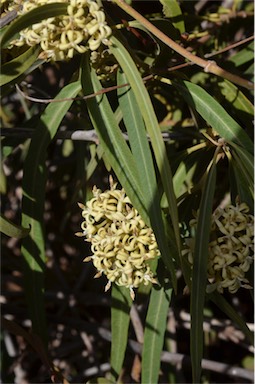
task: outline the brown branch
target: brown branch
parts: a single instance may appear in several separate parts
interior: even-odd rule
[[[207,54],[203,57],[207,58],[220,54],[241,45],[253,40],[254,40],[254,36],[255,35],[251,36],[238,42],[232,44],[214,53],[208,54]]]
[[[125,83],[117,86],[114,86],[102,89],[95,93],[85,96],[81,97],[67,98],[58,99],[52,98],[45,99],[32,97],[25,94],[20,88],[17,84],[15,85],[18,93],[19,93],[26,99],[35,102],[39,103],[48,104],[54,102],[74,101],[90,99],[98,95],[107,93],[130,85],[129,83]],[[213,53],[207,54],[204,56],[207,58],[212,57],[244,44],[254,39],[254,35],[240,41],[232,44],[224,48]],[[167,68],[167,71],[170,72],[178,70],[195,64],[195,63],[190,61],[185,63],[179,64],[172,67]],[[155,77],[151,74],[143,78],[144,83],[145,82]]]
[[[203,68],[205,72],[211,73],[224,78],[236,84],[249,89],[253,89],[254,84],[252,82],[242,78],[227,71],[220,67],[213,61],[205,60],[195,55],[184,48],[167,36],[139,13],[125,2],[124,0],[111,0],[127,13],[139,22],[145,27],[154,35],[164,43],[185,58],[197,65]]]
[[[27,95],[22,91],[18,85],[19,84],[15,84],[16,89],[19,94],[20,94],[26,99],[34,102],[46,104],[58,102],[72,101],[85,100],[95,97],[99,95],[102,95],[109,92],[125,87],[130,86],[128,82],[124,84],[118,85],[105,88],[98,91],[89,95],[83,96],[82,97],[66,98],[57,99],[53,98],[45,99],[32,97]],[[153,78],[153,75],[149,75],[145,77],[144,76],[143,81],[147,81]]]

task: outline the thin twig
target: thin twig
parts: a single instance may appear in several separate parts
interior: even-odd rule
[[[123,0],[111,0],[127,13],[138,21],[154,35],[164,43],[182,56],[197,65],[203,68],[205,72],[211,73],[224,78],[232,82],[248,89],[253,89],[254,85],[251,81],[242,78],[229,72],[218,66],[215,62],[211,61],[205,60],[195,55],[175,42],[171,38],[167,36],[139,13],[133,8],[129,5]]]
[[[35,98],[27,95],[22,91],[18,85],[19,84],[15,84],[16,89],[18,93],[28,100],[39,103],[47,104],[52,103],[59,102],[72,101],[85,100],[96,97],[96,96],[105,94],[106,93],[125,87],[130,86],[128,82],[124,84],[118,85],[105,88],[98,91],[94,93],[84,96],[80,97],[68,98],[63,98],[59,99],[51,98],[47,99]],[[153,74],[147,76],[142,79],[144,82],[149,80],[153,78]]]
[[[74,327],[80,331],[84,330],[86,332],[100,335],[104,340],[111,342],[111,332],[107,329],[97,324],[93,324],[88,322],[70,318],[64,317],[61,318],[61,322],[58,317],[57,319],[55,316],[49,315],[49,321],[67,326]],[[231,377],[239,378],[243,378],[248,380],[253,381],[253,372],[247,369],[237,367],[233,367],[233,365],[226,364],[219,362],[206,359],[203,359],[201,364],[203,369],[220,373],[224,374]],[[191,360],[189,356],[182,354],[178,353],[174,353],[163,351],[161,357],[161,361],[175,365],[180,363],[184,366],[191,367]],[[134,340],[128,340],[128,347],[137,354],[141,354],[142,350],[142,345]],[[83,346],[83,342],[81,340],[80,344]]]
[[[99,140],[97,134],[95,130],[76,130],[74,131],[58,131],[53,139],[58,140],[63,140],[84,141],[90,141],[99,144]],[[21,127],[17,128],[1,128],[1,137],[22,138],[20,139],[28,138],[32,138],[33,134],[34,134],[35,130],[31,128],[26,128]],[[162,132],[162,137],[164,141],[175,140],[182,140],[187,139],[187,135],[180,132]],[[127,142],[128,141],[128,137],[127,133],[123,133],[123,136]],[[150,140],[149,136],[147,140]]]
[[[129,82],[116,86],[108,87],[101,90],[95,93],[81,97],[68,98],[56,99],[52,98],[46,99],[32,97],[25,94],[20,88],[17,84],[15,85],[18,93],[26,99],[34,102],[46,104],[58,102],[72,101],[85,100],[92,98],[98,95],[103,94],[125,87],[130,86]],[[204,55],[207,58],[212,57],[227,51],[241,45],[246,43],[254,39],[254,35],[249,37],[239,42],[230,45],[216,52]],[[195,62],[188,62],[176,65],[167,69],[168,72],[176,71],[176,70],[196,64]],[[143,77],[143,81],[145,82],[154,78],[153,74]]]
[[[241,45],[253,40],[254,40],[254,35],[251,36],[246,38],[238,42],[232,44],[218,51],[213,53],[207,54],[204,55],[205,58],[209,58],[217,55],[227,51]]]

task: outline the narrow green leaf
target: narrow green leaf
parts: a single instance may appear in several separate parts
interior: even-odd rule
[[[241,148],[237,145],[233,143],[230,143],[234,150],[231,151],[233,156],[236,160],[238,162],[240,162],[243,168],[247,173],[248,176],[250,180],[250,183],[253,187],[254,183],[254,158],[246,149],[242,148]]]
[[[86,382],[86,384],[108,384],[113,383],[108,381],[110,380],[103,377],[97,377],[99,378],[94,378],[89,380],[89,381]]]
[[[167,244],[163,230],[164,226],[161,209],[157,183],[152,156],[146,132],[143,119],[132,89],[120,88],[118,94],[120,107],[122,111],[125,124],[128,134],[130,145],[132,150],[139,174],[139,182],[145,206],[149,213],[151,225],[157,237],[160,248],[166,250],[161,252],[167,266],[171,270],[175,280],[175,271],[172,260],[169,256],[169,250],[167,250]],[[125,73],[118,73],[118,84],[125,84],[128,80]],[[164,256],[167,254],[168,257]]]
[[[26,51],[19,56],[16,57],[12,60],[5,64],[1,67],[0,80],[0,86],[2,86],[6,84],[20,76],[35,62],[38,56],[39,52],[39,48],[31,47]]]
[[[212,160],[207,155],[207,151],[203,148],[195,152],[189,154],[187,149],[177,157],[178,166],[173,177],[174,188],[177,199],[183,194],[190,190],[194,185],[195,180],[197,180],[198,174],[195,179],[195,176],[197,172],[201,178],[204,171],[208,164]],[[198,166],[199,162],[201,165],[201,161],[203,161],[203,167]]]
[[[157,164],[161,177],[162,181],[169,205],[170,214],[176,237],[177,244],[179,241],[179,237],[178,214],[176,200],[174,193],[172,179],[172,172],[168,160],[165,146],[158,123],[149,95],[143,82],[140,74],[128,51],[125,48],[115,37],[111,37],[111,44],[110,49],[120,64],[128,79],[134,93],[145,123],[147,131],[150,137]]]
[[[216,166],[214,162],[208,172],[202,195],[199,211],[194,250],[192,276],[191,303],[191,356],[193,376],[193,383],[200,383],[201,367],[201,362],[203,355],[203,314],[206,288],[207,276],[208,252],[208,248],[211,226],[211,218],[216,178]]]
[[[170,18],[175,28],[176,28],[181,32],[179,33],[184,33],[185,31],[185,26],[181,9],[177,1],[178,0],[160,0],[160,1],[163,6],[163,12],[165,16],[166,17]]]
[[[162,180],[169,205],[170,214],[176,238],[176,241],[179,246],[179,231],[177,206],[173,188],[171,168],[168,161],[165,146],[150,98],[134,62],[125,47],[116,39],[112,37],[111,40],[113,44],[110,48],[112,52],[120,64],[134,93],[137,104],[141,113],[148,133],[151,138],[152,145],[155,155],[157,164]],[[165,234],[162,230],[163,226],[162,217],[159,212],[156,190],[154,188],[149,196],[150,200],[152,198],[150,210],[151,225],[156,237],[162,257],[170,271],[174,288],[176,287],[176,277],[173,265],[173,260],[169,257],[170,253]],[[147,179],[146,187],[150,188],[149,185],[149,180]],[[144,189],[144,197],[148,191]],[[150,177],[150,176],[146,170],[146,174]],[[144,164],[145,169],[146,169],[146,165]]]
[[[9,220],[1,215],[0,216],[0,231],[9,237],[20,238],[18,239],[26,237],[29,233],[30,232],[30,228],[24,228],[13,223]]]
[[[247,203],[251,210],[254,208],[254,185],[250,185],[249,181],[247,179],[246,175],[244,175],[242,167],[238,161],[232,156],[229,159],[229,177],[230,183],[231,201],[235,201],[236,197],[239,196],[240,200]]]
[[[230,102],[237,110],[245,112],[252,116],[254,112],[252,104],[238,87],[227,80],[225,78],[224,81],[220,82],[219,85],[221,89],[222,94],[225,96],[226,100]]]
[[[14,58],[14,59],[7,63],[2,66],[1,65],[0,82],[0,86],[2,86],[6,84],[20,76],[35,62],[38,56],[39,52],[39,48],[32,47],[19,56]]]
[[[141,188],[143,192],[143,196],[146,206],[150,211],[151,223],[159,223],[158,231],[162,232],[164,225],[161,215],[160,202],[157,189],[157,184],[152,157],[146,133],[142,116],[132,89],[119,89],[119,102],[128,135],[130,144],[136,163],[139,172]],[[152,293],[150,299],[149,309],[146,321],[149,325],[146,329],[144,343],[142,361],[142,382],[147,383],[157,383],[159,373],[161,352],[163,347],[166,321],[172,289],[168,287],[167,289],[163,282],[162,288],[158,289],[152,287]],[[118,84],[124,84],[128,82],[128,79],[124,73],[118,73]],[[177,256],[169,252],[166,264]]]
[[[46,176],[45,162],[47,153],[47,148],[56,133],[59,126],[64,116],[72,104],[72,101],[64,101],[66,102],[52,103],[46,108],[32,138],[27,157],[25,161],[23,182],[22,221],[22,225],[25,227],[31,226],[31,230],[28,236],[23,240],[22,247],[22,252],[24,259],[24,277],[26,294],[28,302],[29,310],[32,321],[33,331],[42,337],[45,342],[46,338],[46,329],[44,307],[44,280],[45,258],[44,232],[43,225],[44,221],[43,217]],[[70,98],[75,97],[81,88],[80,82],[76,82],[68,85],[61,90],[56,98]]]
[[[195,84],[191,83],[187,81],[181,82],[173,82],[173,84],[180,92],[186,100],[189,105],[200,114],[209,125],[223,138],[227,141],[231,141],[247,149],[251,153],[253,153],[253,144],[249,137],[239,124],[230,116],[220,104],[201,87]]]
[[[249,329],[244,320],[239,314],[227,301],[222,294],[221,294],[217,292],[212,292],[214,293],[208,294],[208,298],[214,303],[216,304],[218,308],[228,316],[233,322],[234,323],[239,326],[239,327],[244,334],[252,345],[254,345],[254,337],[253,332]]]
[[[142,193],[139,187],[139,177],[135,161],[129,148],[118,126],[117,122],[106,95],[99,95],[94,98],[88,99],[87,103],[90,116],[93,125],[96,130],[99,137],[100,143],[109,161],[121,184],[130,198],[133,204],[140,213],[147,224],[150,225],[150,219],[142,198]],[[84,54],[84,60],[82,64],[82,71],[81,78],[84,94],[91,94],[102,89],[101,83],[100,83],[93,69],[90,71],[88,56]]]
[[[66,14],[67,10],[67,5],[69,4],[63,3],[53,3],[49,4],[43,5],[32,10],[20,16],[12,23],[6,28],[4,32],[1,36],[0,44],[4,47],[10,40],[14,38],[17,33],[24,29],[45,19],[52,17],[61,15]]]
[[[104,151],[101,145],[97,145],[86,168],[86,180],[88,181],[91,177],[95,171],[97,167],[98,163],[101,159],[103,155]]]
[[[238,67],[250,61],[254,61],[254,43],[252,40],[252,42],[238,52],[234,55],[227,61],[229,61],[235,64],[236,67]]]
[[[0,193],[4,195],[7,193],[7,180],[3,167],[3,160],[0,167]],[[5,153],[4,154],[3,152],[5,152],[4,149],[3,147],[2,149],[2,155],[5,157]],[[6,147],[5,148],[6,150]]]
[[[147,206],[149,209],[157,192],[157,182],[151,153],[143,119],[132,89],[128,87],[118,89],[118,99],[126,129],[127,129],[129,141],[139,174],[139,181],[141,189],[144,194],[144,199],[148,201]],[[118,85],[128,83],[128,80],[125,73],[118,72],[117,83]]]
[[[240,198],[242,202],[246,202],[250,208],[251,210],[254,206],[254,184],[251,180],[245,169],[237,158],[233,157],[230,164],[232,170],[234,174],[237,189],[238,195]],[[233,196],[234,199],[237,196]]]
[[[120,287],[113,283],[112,288],[111,323],[112,342],[111,345],[111,377],[114,382],[117,382],[119,376],[121,371],[125,355],[126,348],[128,339],[128,332],[130,320],[130,312],[132,301],[129,290],[125,287]]]
[[[142,356],[142,377],[141,382],[144,384],[158,383],[158,379],[160,367],[161,355],[164,343],[164,338],[166,327],[168,311],[173,289],[167,280],[163,283],[164,277],[164,270],[160,264],[158,269],[162,269],[157,273],[162,279],[161,287],[160,288],[154,285],[152,287],[149,306],[146,318],[146,324],[145,328],[143,349]]]

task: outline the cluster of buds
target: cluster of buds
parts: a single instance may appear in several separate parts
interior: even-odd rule
[[[110,53],[109,48],[106,48],[102,46],[101,45],[97,51],[95,51],[91,52],[90,60],[92,66],[96,71],[98,79],[104,81],[110,81],[114,79],[115,79],[116,73],[119,66],[118,65],[113,55]]]
[[[83,53],[88,50],[94,51],[98,49],[101,44],[109,45],[108,37],[111,35],[111,29],[106,23],[105,18],[105,14],[96,0],[29,0],[23,2],[22,7],[17,13],[21,15],[26,13],[45,4],[56,3],[67,3],[67,13],[61,16],[51,17],[22,30],[19,38],[11,42],[11,46],[22,46],[26,44],[30,46],[40,45],[42,50],[40,58],[48,60],[58,61],[72,58],[75,53]],[[13,4],[20,3],[20,0],[13,0],[9,7],[13,7]]]
[[[159,252],[154,233],[144,222],[138,212],[132,205],[124,190],[116,189],[117,185],[110,177],[110,190],[103,192],[95,187],[93,189],[93,198],[84,205],[79,203],[84,220],[81,226],[83,232],[76,234],[79,236],[86,236],[86,240],[91,243],[91,248],[93,255],[85,258],[84,261],[92,261],[98,272],[94,277],[99,277],[103,274],[107,277],[108,282],[105,288],[106,292],[110,287],[112,282],[116,283],[117,285],[129,288],[132,299],[134,299],[134,288],[138,288],[142,284],[156,283],[148,261],[154,259],[159,256]]]
[[[254,259],[254,216],[249,213],[249,208],[246,203],[236,203],[236,206],[230,204],[224,208],[217,208],[212,217],[211,232],[210,237],[208,266],[207,271],[210,284],[207,287],[207,293],[217,290],[222,294],[225,287],[231,293],[235,293],[241,287],[251,289],[245,274],[249,269]],[[193,264],[194,238],[188,238],[185,240],[186,248],[182,253],[187,255],[190,264]],[[197,218],[190,220],[190,227],[196,228],[197,224]]]

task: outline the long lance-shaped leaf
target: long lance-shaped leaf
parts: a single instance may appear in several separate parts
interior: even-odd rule
[[[72,104],[72,100],[59,103],[51,103],[45,110],[41,118],[39,125],[36,129],[32,139],[24,167],[22,212],[22,226],[31,228],[29,235],[23,240],[22,249],[22,253],[24,257],[24,277],[26,293],[32,323],[33,331],[46,340],[46,327],[44,307],[44,280],[45,258],[45,250],[43,224],[44,220],[43,218],[46,176],[45,164],[47,147],[53,138],[64,116]],[[81,89],[80,81],[68,85],[60,91],[56,99],[69,98],[75,97]]]
[[[17,78],[23,74],[36,60],[38,56],[39,51],[39,47],[31,47],[26,51],[19,56],[15,58],[1,67],[0,80],[0,86],[2,86]]]
[[[234,150],[232,153],[234,158],[238,158],[236,160],[241,163],[241,165],[244,169],[246,172],[250,181],[251,186],[253,186],[254,182],[254,158],[245,148],[241,148],[237,145],[234,143],[230,143]]]
[[[254,184],[250,180],[249,176],[247,174],[246,170],[240,162],[238,156],[236,160],[236,158],[232,156],[229,160],[229,169],[230,175],[231,189],[232,199],[234,200],[238,194],[242,202],[246,202],[251,210],[254,206]]]
[[[229,103],[231,103],[238,111],[245,112],[251,116],[252,117],[254,112],[252,103],[249,100],[244,94],[237,86],[225,79],[223,81],[219,83],[219,86],[221,90],[221,92]]]
[[[251,153],[253,153],[253,144],[249,137],[239,124],[232,118],[220,104],[201,87],[197,85],[187,81],[181,82],[173,82],[173,84],[180,92],[186,100],[189,105],[198,112],[211,127],[223,138],[227,141],[231,141],[235,143],[244,148]]]
[[[12,23],[7,27],[2,35],[0,40],[0,44],[4,47],[10,40],[14,38],[17,33],[31,25],[38,23],[43,20],[51,17],[63,15],[67,12],[67,5],[69,4],[63,3],[53,3],[49,4],[43,5],[32,10],[20,16]]]
[[[118,99],[123,118],[128,135],[129,141],[139,174],[139,184],[144,193],[144,198],[147,202],[148,209],[153,204],[154,196],[159,201],[157,194],[157,182],[151,153],[149,143],[147,137],[143,119],[132,89],[128,87],[118,89]],[[118,73],[117,80],[118,85],[129,83],[126,74],[119,71]]]
[[[150,219],[146,208],[143,201],[143,195],[140,187],[138,170],[132,154],[121,132],[106,95],[99,95],[94,98],[88,99],[87,102],[89,112],[92,123],[97,132],[101,145],[109,161],[121,184],[130,198],[133,204],[140,213],[147,224],[150,225]],[[84,59],[82,65],[81,81],[83,87],[83,91],[85,95],[100,91],[102,87],[93,69],[90,71],[88,55],[84,55]]]
[[[153,286],[151,293],[149,306],[146,318],[146,323],[144,337],[144,342],[142,356],[142,378],[141,383],[146,384],[157,383],[160,369],[161,354],[163,347],[168,311],[173,289],[166,278],[164,282],[162,281],[161,287]],[[159,274],[164,281],[165,272],[159,262]]]
[[[30,232],[30,228],[24,228],[13,223],[9,220],[1,215],[0,218],[0,231],[9,237],[20,238],[18,239],[26,237],[29,233]]]
[[[112,36],[111,39],[112,44],[110,47],[111,52],[113,53],[126,75],[134,93],[136,98],[136,100],[144,120],[147,131],[150,137],[157,164],[159,170],[169,206],[170,215],[176,238],[176,241],[179,247],[180,242],[178,213],[177,209],[176,198],[175,198],[172,180],[172,174],[167,155],[165,146],[154,110],[148,93],[138,70],[128,51],[125,48],[119,40]]]
[[[150,98],[135,64],[128,52],[120,42],[116,39],[112,37],[112,43],[111,50],[120,64],[130,84],[135,96],[135,101],[136,101],[143,118],[148,133],[151,138],[152,145],[155,155],[157,163],[168,201],[169,205],[170,214],[176,238],[177,245],[179,245],[179,237],[178,214],[176,200],[174,193],[170,166],[167,157],[166,150]],[[157,201],[153,202],[152,200],[150,209],[151,213],[150,215],[152,227],[154,231],[161,253],[163,259],[170,271],[174,288],[176,287],[176,278],[172,260],[169,256],[170,254],[169,249],[164,232],[162,232],[163,225],[162,218],[156,205]],[[149,197],[154,199],[156,196],[154,190]]]
[[[161,251],[162,256],[166,264],[171,272],[174,286],[176,283],[176,275],[172,260],[169,256],[170,253],[164,232],[164,223],[163,223],[157,184],[156,176],[153,164],[152,156],[146,133],[143,119],[132,89],[123,88],[125,89],[119,89],[118,93],[120,106],[127,131],[131,148],[137,167],[139,174],[140,189],[142,190],[144,203],[150,215],[151,224],[157,238]],[[118,83],[123,84],[127,83],[127,76],[123,73],[118,73]]]
[[[91,119],[96,130],[99,136],[100,142],[119,180],[129,196],[131,200],[148,224],[150,225],[150,216],[148,212],[148,207],[146,207],[146,199],[140,186],[140,178],[136,163],[133,156],[130,151],[117,124],[116,120],[105,94],[89,100],[87,102]],[[96,76],[94,71],[90,72],[88,61],[85,55],[85,60],[82,66],[82,75],[81,75],[84,92],[89,94],[97,91],[101,89],[101,85]],[[118,375],[121,364],[120,358],[117,362],[114,357],[114,376]],[[128,329],[123,326],[122,331],[125,336]],[[128,323],[125,323],[127,328]]]
[[[111,317],[111,333],[112,337],[111,346],[111,375],[113,382],[117,382],[119,376],[121,371],[125,355],[126,348],[128,340],[128,331],[130,320],[130,312],[132,301],[129,290],[125,287],[121,287],[114,284],[112,287],[112,294]]]
[[[203,353],[203,314],[206,288],[207,276],[208,252],[208,248],[211,226],[211,218],[216,178],[216,165],[214,161],[209,170],[203,191],[199,211],[195,242],[193,260],[192,280],[191,299],[191,356],[193,376],[193,383],[200,383],[201,368],[201,364]]]
[[[165,17],[170,19],[174,26],[176,28],[181,32],[179,33],[184,33],[185,31],[185,26],[181,9],[179,5],[177,0],[160,0],[160,1],[163,6],[163,12]]]

